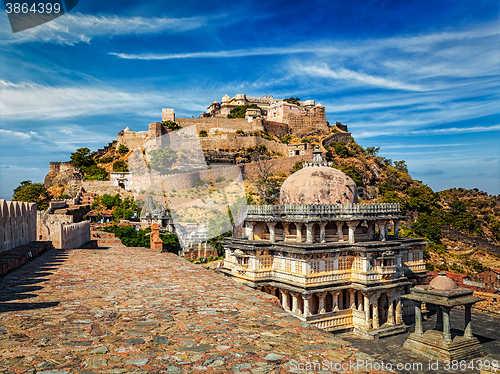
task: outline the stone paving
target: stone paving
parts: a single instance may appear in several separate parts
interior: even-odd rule
[[[440,374],[454,372],[456,371],[446,367],[444,362],[438,362],[437,370],[435,365],[429,371],[429,359],[418,354],[402,348],[403,344],[408,337],[410,333],[414,332],[414,324],[411,324],[408,332],[391,337],[387,337],[375,343],[351,336],[343,337],[357,347],[370,355],[375,362],[391,362],[395,368],[398,363],[422,363],[422,372]],[[484,362],[497,363],[500,367],[500,316],[490,313],[482,312],[472,309],[472,318],[473,334],[482,344],[488,356],[478,359]],[[452,339],[458,335],[463,337],[464,319],[464,309],[453,308],[450,315]],[[423,327],[424,331],[435,329],[436,321],[436,316],[435,309],[429,306],[430,311],[423,322]],[[464,370],[458,370],[455,372],[464,373],[479,373],[477,360],[473,360],[473,365]],[[420,371],[414,370],[413,366],[408,370],[395,370],[399,373],[415,373]],[[500,373],[500,370],[491,369],[487,372],[496,373]],[[467,365],[471,365],[471,360],[467,360]],[[472,370],[473,366],[477,369]]]
[[[354,372],[355,367],[348,364],[370,358],[346,341],[311,326],[291,316],[270,302],[271,296],[248,288],[222,275],[202,268],[169,253],[160,253],[142,248],[121,248],[102,249],[51,250],[0,280],[0,373],[79,374],[107,373],[111,374],[132,373],[207,373],[228,371],[241,373],[334,372]],[[322,370],[299,370],[314,361],[329,364]]]

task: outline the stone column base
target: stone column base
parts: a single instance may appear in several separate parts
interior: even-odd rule
[[[443,333],[436,330],[427,330],[423,335],[418,335],[414,333],[410,334],[409,338],[404,343],[403,348],[413,351],[431,359],[443,361],[444,360],[469,360],[484,356],[487,354],[478,340],[474,337],[470,338],[466,338],[462,336],[456,336],[451,343],[443,343]]]

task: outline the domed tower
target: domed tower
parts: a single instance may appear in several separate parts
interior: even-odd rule
[[[322,157],[321,151],[317,145],[313,153],[313,161],[309,163],[304,162],[304,167],[286,179],[281,188],[280,193],[280,204],[337,204],[358,203],[358,198],[357,186],[354,181],[348,176],[341,171],[332,167],[332,163],[325,163]]]

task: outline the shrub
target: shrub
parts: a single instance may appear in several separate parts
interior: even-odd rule
[[[14,189],[13,201],[32,202],[37,204],[37,210],[44,210],[48,208],[49,204],[48,193],[43,184],[39,183],[33,183],[29,180],[25,180],[27,181],[22,181],[18,187]]]
[[[236,132],[237,135],[244,135],[244,131],[240,129],[239,128]]]
[[[169,120],[167,121],[162,121],[162,125],[168,128],[173,131],[175,131],[183,128],[175,122]]]
[[[113,171],[116,172],[128,172],[128,167],[126,162],[121,160],[120,160],[113,163]]]
[[[207,137],[208,135],[207,131],[205,130],[200,130],[198,134],[200,138],[201,137]]]
[[[118,151],[119,154],[124,155],[129,152],[129,148],[125,145],[124,144],[120,144],[117,151]]]

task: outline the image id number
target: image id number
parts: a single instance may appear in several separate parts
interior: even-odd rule
[[[8,14],[13,13],[17,14],[22,13],[26,14],[30,12],[33,13],[58,13],[61,11],[61,7],[59,3],[51,4],[53,3],[37,3],[39,4],[34,3],[31,7],[26,3],[6,3],[6,10]]]

